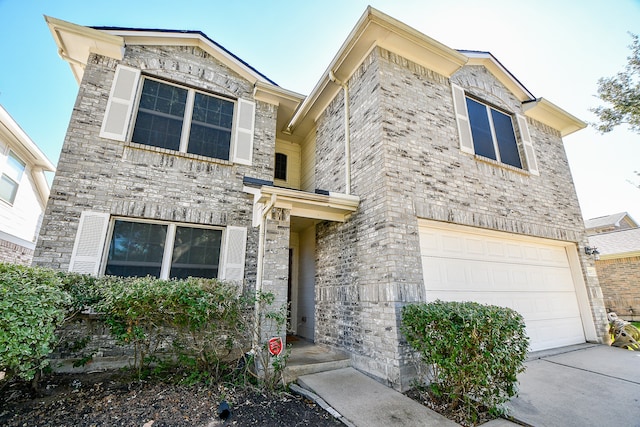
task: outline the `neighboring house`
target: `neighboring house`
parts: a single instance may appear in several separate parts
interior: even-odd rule
[[[153,275],[160,277],[206,276],[238,281],[247,289],[275,292],[278,303],[291,302],[290,333],[350,353],[352,365],[398,389],[408,388],[413,372],[409,350],[400,332],[402,307],[407,303],[439,299],[470,300],[513,307],[524,315],[533,350],[605,339],[606,314],[592,258],[583,251],[588,243],[562,139],[586,125],[545,99],[534,97],[497,59],[487,52],[456,51],[374,9],[368,8],[307,98],[280,87],[200,32],[84,27],[46,17],[61,56],[68,61],[80,86],[34,261],[52,268],[96,274]]]
[[[614,214],[585,220],[585,225],[586,231],[589,236],[601,233],[637,228],[638,224],[629,216],[627,212]]]
[[[0,104],[0,261],[27,265],[31,264],[36,241],[49,195],[49,186],[46,179],[45,171],[54,172],[56,168]]]
[[[631,321],[640,321],[640,229],[633,219],[626,213],[623,213],[584,221],[590,232],[589,240],[590,246],[597,249],[599,253],[595,264],[604,299],[606,309],[617,313],[620,318]]]

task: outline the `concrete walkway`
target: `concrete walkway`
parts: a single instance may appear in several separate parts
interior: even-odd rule
[[[519,396],[508,403],[509,415],[519,424],[538,427],[550,426],[621,426],[640,427],[640,353],[602,345],[584,344],[545,352],[532,353],[526,363],[526,371],[519,376]],[[391,426],[456,426],[459,425],[394,390],[383,385],[352,368],[343,368],[299,377],[298,382],[302,387],[313,392],[311,397],[348,426],[364,427]],[[503,418],[486,423],[482,427],[512,427],[517,425]]]
[[[526,363],[526,371],[519,376],[519,396],[509,403],[510,415],[519,422],[537,427],[550,426],[640,426],[640,352],[636,352],[602,345],[585,344],[532,355]]]
[[[409,426],[429,426],[454,427],[458,424],[429,409],[417,402],[390,388],[383,385],[352,368],[344,368],[298,377],[298,383],[303,387],[312,391],[321,397],[344,418],[345,424],[360,427],[392,426],[396,427]]]

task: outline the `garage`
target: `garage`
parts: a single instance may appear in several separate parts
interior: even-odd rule
[[[424,220],[419,220],[420,240],[423,273],[427,301],[439,300],[450,301],[471,301],[513,308],[523,315],[530,340],[530,350],[534,351],[586,342],[576,287],[576,283],[583,283],[581,277],[577,279],[572,271],[569,252],[575,252],[575,246],[565,242],[523,236]]]

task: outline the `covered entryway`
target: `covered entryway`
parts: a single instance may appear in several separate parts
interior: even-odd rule
[[[320,221],[331,221],[344,222],[348,216],[357,210],[360,200],[357,196],[327,192],[320,194],[265,185],[260,181],[245,178],[244,191],[253,195],[254,199],[253,214],[253,225],[260,228],[259,242],[257,258],[256,291],[265,291],[273,294],[275,307],[288,304],[289,308],[287,331],[276,332],[273,328],[265,328],[259,332],[263,338],[278,333],[284,340],[286,332],[300,336],[308,340],[313,340],[315,320],[315,224]]]
[[[471,301],[513,308],[523,315],[530,340],[530,350],[534,351],[585,342],[584,322],[594,324],[588,312],[584,282],[579,269],[572,268],[572,264],[577,262],[575,244],[547,239],[543,239],[419,219],[421,256],[427,300]]]

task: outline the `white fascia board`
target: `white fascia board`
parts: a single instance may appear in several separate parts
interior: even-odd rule
[[[587,124],[544,98],[538,98],[536,101],[524,103],[523,108],[525,115],[543,123],[559,131],[562,137],[566,136],[577,131],[585,128]]]
[[[46,171],[55,172],[56,168],[46,156],[2,106],[0,104],[0,124],[4,129],[3,133],[11,140],[9,142],[12,147],[23,160],[28,162],[30,166],[40,168]]]

